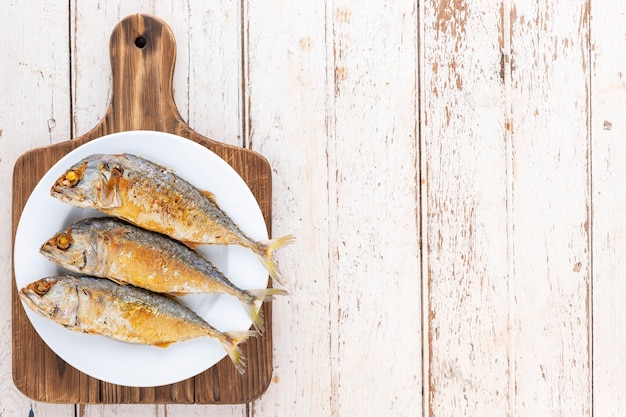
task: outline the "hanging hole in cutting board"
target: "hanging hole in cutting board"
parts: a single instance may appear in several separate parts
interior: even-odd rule
[[[144,48],[146,44],[146,39],[142,36],[140,36],[135,39],[135,43],[136,47],[140,48],[140,49]]]

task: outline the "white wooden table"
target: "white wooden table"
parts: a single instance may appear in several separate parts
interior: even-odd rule
[[[110,89],[108,38],[116,22],[135,12],[152,13],[168,22],[177,38],[178,56],[174,83],[176,101],[186,121],[201,134],[262,152],[274,169],[274,234],[295,233],[298,242],[279,253],[291,295],[274,303],[274,378],[267,392],[254,403],[234,406],[82,406],[35,403],[12,385],[10,291],[0,291],[0,416],[118,416],[558,416],[624,416],[626,383],[626,116],[626,3],[617,0],[387,1],[146,1],[132,0],[98,2],[14,0],[0,2],[0,77],[0,276],[2,288],[11,289],[11,176],[15,159],[28,149],[70,139],[88,131],[104,115]]]

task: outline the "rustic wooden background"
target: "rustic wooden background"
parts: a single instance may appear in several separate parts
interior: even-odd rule
[[[626,3],[618,0],[483,0],[245,1],[16,1],[0,2],[0,196],[0,357],[0,416],[138,416],[487,416],[624,416],[626,385],[626,219],[626,79]],[[13,387],[11,371],[11,174],[16,158],[30,148],[75,138],[92,128],[105,113],[110,91],[109,36],[117,21],[136,12],[157,14],[171,26],[179,46],[173,93],[182,115],[193,128],[207,137],[257,150],[270,160],[274,174],[273,234],[296,233],[299,241],[279,254],[291,295],[274,303],[274,377],[268,391],[254,403],[232,406],[123,405],[93,406],[44,404],[31,401]]]

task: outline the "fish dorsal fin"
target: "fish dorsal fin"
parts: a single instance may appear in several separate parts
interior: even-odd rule
[[[195,250],[196,249],[201,245],[201,243],[195,242],[186,241],[182,241],[180,242],[191,249]]]
[[[123,281],[116,278],[106,277],[110,280],[114,282],[119,285],[126,286],[124,285],[128,285],[128,282]]]
[[[215,196],[213,193],[207,190],[201,190],[199,191],[214,203],[217,204]]]
[[[181,292],[168,292],[166,293],[160,293],[163,295],[171,299],[177,299],[175,298],[186,295],[189,293]]]

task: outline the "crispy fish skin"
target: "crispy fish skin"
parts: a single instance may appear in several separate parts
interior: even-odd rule
[[[131,284],[155,292],[177,295],[196,293],[218,293],[231,295],[239,299],[253,323],[257,331],[263,332],[263,319],[260,308],[260,304],[275,295],[286,294],[284,290],[273,288],[254,290],[243,290],[235,285],[207,259],[198,252],[167,236],[140,228],[119,219],[108,217],[82,219],[74,223],[66,230],[58,232],[41,246],[40,253],[52,262],[73,272],[110,279],[122,284]]]
[[[109,280],[84,276],[56,275],[38,280],[21,289],[19,294],[22,300],[35,312],[72,330],[92,334],[98,334],[126,342],[165,347],[175,342],[208,336],[219,340],[240,373],[245,372],[245,365],[239,345],[255,332],[219,332],[191,310],[173,299],[132,286],[121,286]]]
[[[76,163],[59,178],[51,188],[51,195],[60,200],[79,207],[96,209],[106,214],[126,220],[142,228],[163,234],[190,245],[207,244],[238,245],[251,249],[259,258],[269,272],[272,278],[280,282],[281,275],[273,258],[273,251],[293,241],[293,236],[289,235],[266,241],[257,242],[244,234],[234,222],[217,204],[212,194],[200,190],[168,169],[132,154],[94,154]]]

